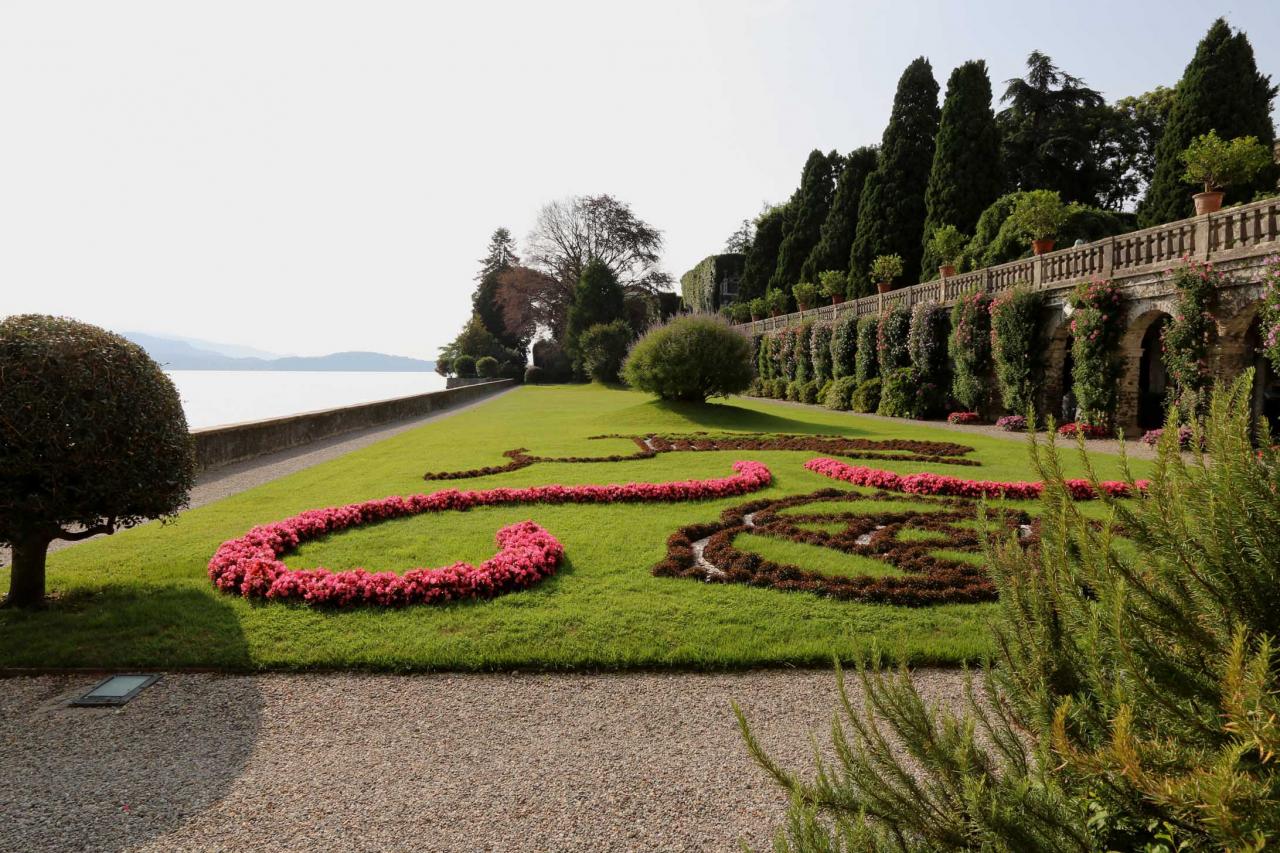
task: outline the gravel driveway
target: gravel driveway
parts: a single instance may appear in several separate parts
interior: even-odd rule
[[[0,680],[0,847],[7,851],[312,851],[732,850],[741,839],[765,849],[786,808],[778,788],[749,760],[736,729],[729,702],[739,700],[767,747],[794,768],[812,769],[808,732],[825,744],[836,699],[831,671],[775,670],[733,674],[457,675],[406,676],[341,674],[235,676],[170,674],[120,710],[68,708],[65,703],[98,680],[90,675],[23,677]],[[921,670],[915,675],[923,693],[941,702],[958,703],[963,677],[957,670]]]

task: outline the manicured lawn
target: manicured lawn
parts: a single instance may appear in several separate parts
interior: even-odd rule
[[[188,513],[169,525],[150,524],[50,555],[49,581],[57,602],[43,613],[0,612],[0,665],[13,667],[462,669],[679,667],[714,668],[778,664],[826,664],[876,646],[890,658],[954,664],[990,652],[990,604],[912,608],[833,601],[801,593],[651,576],[650,568],[664,556],[666,538],[681,525],[716,519],[723,508],[752,499],[804,493],[841,484],[801,468],[816,453],[797,451],[677,452],[643,460],[588,464],[544,463],[499,475],[449,482],[424,482],[422,472],[503,464],[502,451],[523,446],[538,455],[632,454],[636,445],[621,439],[586,440],[602,433],[690,432],[694,430],[840,434],[871,439],[924,439],[973,445],[982,467],[854,461],[904,472],[928,470],[993,480],[1034,479],[1021,443],[741,398],[702,406],[662,404],[636,393],[590,386],[523,388],[485,405]],[[736,459],[756,459],[771,467],[775,485],[745,498],[678,504],[515,506],[416,516],[349,531],[304,546],[287,560],[290,566],[395,570],[485,559],[494,553],[493,534],[502,525],[532,518],[563,542],[568,557],[556,575],[531,590],[486,601],[395,609],[320,610],[276,603],[253,603],[214,590],[206,576],[207,561],[222,541],[307,509],[448,488],[658,481],[727,476]],[[1114,457],[1095,458],[1103,476],[1119,475]],[[830,554],[833,571],[859,558]],[[1146,474],[1146,463],[1134,462],[1135,474]],[[1081,472],[1072,452],[1068,472]]]

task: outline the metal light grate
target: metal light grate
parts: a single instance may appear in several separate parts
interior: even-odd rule
[[[119,706],[127,703],[144,689],[159,680],[160,676],[156,674],[121,674],[110,676],[70,703],[74,706],[87,707],[96,706]]]

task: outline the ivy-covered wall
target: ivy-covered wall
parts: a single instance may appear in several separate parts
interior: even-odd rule
[[[746,255],[738,253],[728,253],[708,256],[693,268],[681,276],[681,293],[686,309],[697,312],[715,312],[733,300],[722,296],[724,292],[736,293],[738,283],[744,268]]]

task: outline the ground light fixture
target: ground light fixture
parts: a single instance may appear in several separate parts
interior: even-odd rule
[[[108,677],[88,691],[74,700],[70,704],[77,707],[121,706],[129,702],[144,689],[159,680],[160,674],[116,674]]]

